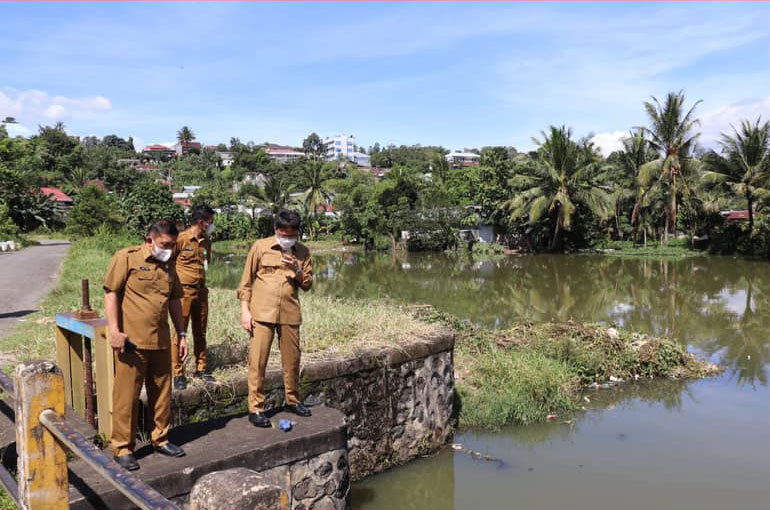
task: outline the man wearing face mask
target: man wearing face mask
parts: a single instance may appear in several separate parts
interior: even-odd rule
[[[295,211],[281,210],[276,216],[274,223],[275,236],[256,241],[252,246],[247,257],[238,293],[241,304],[241,326],[251,334],[248,376],[248,396],[249,422],[258,427],[271,427],[270,421],[264,414],[265,408],[264,377],[271,345],[277,331],[284,379],[286,409],[300,416],[311,417],[311,411],[301,403],[298,386],[300,362],[300,345],[299,341],[301,314],[298,290],[308,291],[311,287],[313,280],[311,257],[308,248],[297,242],[301,218]]]
[[[155,223],[150,227],[144,244],[120,250],[112,258],[104,281],[105,299],[105,314],[108,321],[110,343],[115,353],[115,374],[113,396],[112,435],[111,440],[115,461],[128,470],[139,469],[134,453],[137,428],[139,394],[144,383],[147,391],[149,420],[153,425],[151,441],[155,450],[165,455],[179,457],[185,454],[182,449],[168,441],[171,413],[171,341],[168,325],[169,312],[179,336],[178,355],[183,361],[187,357],[188,349],[183,327],[182,309],[180,299],[183,294],[172,259],[179,230],[173,222],[163,220]]]
[[[211,245],[210,236],[214,231],[214,212],[208,205],[200,205],[193,208],[191,216],[191,225],[179,235],[176,245],[176,271],[183,289],[182,310],[185,331],[189,321],[192,325],[193,349],[196,366],[193,376],[208,382],[214,381],[207,368],[206,349],[206,335],[208,311],[208,291],[205,277],[211,257]],[[172,352],[173,388],[184,389],[186,385],[182,360],[178,357],[178,335],[172,337]]]

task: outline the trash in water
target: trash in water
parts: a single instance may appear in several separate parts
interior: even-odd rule
[[[591,401],[589,397],[585,396],[584,395],[583,399],[585,402],[590,403]]]
[[[590,389],[595,389],[599,388],[599,384],[595,382],[593,382],[587,387]]]
[[[623,379],[611,375],[610,377],[609,375],[609,381],[612,383],[618,383],[623,381]]]
[[[453,450],[462,450],[463,448],[463,446],[461,444],[453,443],[451,446]]]
[[[547,419],[552,421],[556,419],[557,417],[557,415],[553,413],[547,415]]]
[[[282,430],[287,432],[291,430],[296,423],[296,422],[286,419],[280,419],[279,422],[279,428]]]

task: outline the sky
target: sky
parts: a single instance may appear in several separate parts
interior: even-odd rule
[[[576,137],[591,136],[607,155],[631,129],[647,123],[642,102],[675,91],[684,90],[688,106],[702,100],[695,110],[701,120],[701,143],[707,148],[742,119],[770,118],[770,2],[607,3],[451,2],[194,3],[0,2],[0,119],[12,116],[20,122],[7,127],[12,134],[30,135],[40,126],[62,121],[70,134],[133,136],[138,150],[148,143],[172,143],[180,126],[189,125],[203,144],[227,143],[233,136],[248,141],[298,145],[311,131],[323,136],[353,134],[361,146],[396,144],[441,145],[451,150],[506,144],[525,151],[534,147],[533,138],[553,124],[571,127]]]

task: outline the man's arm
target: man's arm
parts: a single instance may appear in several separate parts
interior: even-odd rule
[[[312,287],[313,281],[313,273],[312,260],[310,255],[308,252],[308,256],[302,261],[300,266],[301,274],[298,274],[298,279],[299,287],[304,291],[308,291]]]
[[[108,322],[109,336],[110,345],[115,350],[123,354],[125,347],[125,343],[128,336],[121,332],[119,326],[119,315],[118,311],[120,298],[116,292],[106,292],[104,299],[105,314]]]
[[[179,359],[183,362],[187,359],[188,353],[188,346],[185,333],[185,327],[182,309],[181,300],[178,298],[174,298],[169,300],[169,312],[179,340]]]
[[[252,315],[250,309],[250,304],[252,293],[252,288],[255,276],[258,269],[259,259],[255,243],[251,248],[245,262],[241,280],[238,288],[237,295],[241,302],[241,325],[243,329],[250,333],[252,332]]]

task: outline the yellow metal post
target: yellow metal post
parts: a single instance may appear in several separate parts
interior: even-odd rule
[[[64,378],[61,370],[51,361],[35,361],[18,365],[15,372],[16,430],[18,462],[19,496],[22,510],[65,510],[69,509],[67,464],[65,447],[40,423],[40,416],[43,411],[50,410],[63,417],[65,412]]]

